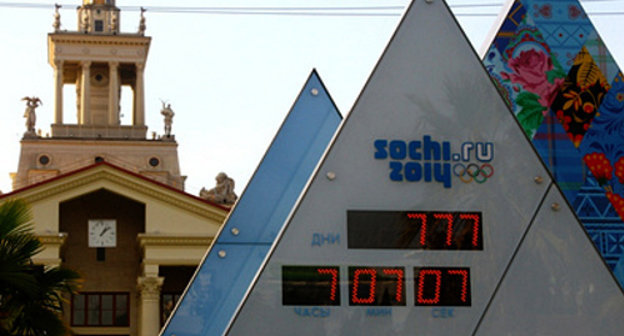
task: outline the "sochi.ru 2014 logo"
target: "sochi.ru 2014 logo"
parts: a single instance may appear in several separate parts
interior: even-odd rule
[[[431,136],[425,135],[422,140],[415,140],[411,141],[378,139],[373,142],[375,150],[374,157],[379,160],[389,160],[389,178],[393,181],[403,181],[418,182],[422,180],[426,182],[436,181],[442,183],[445,188],[452,188],[451,175],[455,176],[464,183],[484,183],[495,173],[491,162],[494,156],[494,145],[490,142],[462,142],[459,152],[452,152],[450,141],[444,141],[440,142],[432,140]]]

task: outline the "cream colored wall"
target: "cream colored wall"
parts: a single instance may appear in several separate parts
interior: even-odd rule
[[[151,265],[171,266],[182,265],[191,266],[199,264],[205,254],[207,249],[211,245],[207,240],[206,243],[199,245],[173,246],[159,245],[161,246],[144,246],[144,263]]]
[[[155,200],[147,204],[146,209],[146,233],[153,233],[170,235],[213,236],[217,233],[220,223],[215,221],[207,222],[205,218],[196,213],[190,212],[184,212],[176,211],[175,207],[161,200]]]
[[[184,181],[185,177],[181,176],[176,143],[172,141],[134,141],[130,140],[118,141],[74,140],[64,140],[48,138],[41,139],[25,139],[21,141],[21,149],[17,172],[15,176],[13,185],[14,189],[22,188],[37,181],[35,172],[42,176],[42,180],[49,178],[49,173],[62,174],[93,164],[95,157],[99,156],[117,166],[140,174],[147,175],[160,182],[180,189],[184,189]],[[42,166],[38,161],[38,156],[46,154],[51,160],[49,164]],[[161,163],[155,167],[149,166],[149,160],[152,156],[158,158]]]

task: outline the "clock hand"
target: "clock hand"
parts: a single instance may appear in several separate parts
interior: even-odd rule
[[[100,234],[99,236],[101,236],[99,237],[103,236],[104,233],[110,229],[110,227],[106,227]]]

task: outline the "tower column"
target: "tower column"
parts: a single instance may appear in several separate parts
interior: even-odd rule
[[[63,62],[59,60],[54,61],[55,69],[54,67],[55,93],[54,124],[63,124]]]
[[[144,82],[143,78],[144,68],[144,63],[136,63],[136,77],[134,93],[134,106],[133,121],[133,125],[138,126],[144,126]]]
[[[81,93],[80,100],[81,104],[78,123],[83,125],[91,123],[90,106],[90,71],[91,61],[83,61],[82,64],[81,89]]]
[[[109,62],[109,113],[108,124],[111,126],[115,126],[119,124],[119,85],[118,62]]]

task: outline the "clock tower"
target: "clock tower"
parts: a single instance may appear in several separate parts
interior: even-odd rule
[[[58,9],[55,16],[54,32],[48,34],[48,62],[54,69],[54,102],[53,107],[54,119],[49,136],[44,137],[32,131],[25,133],[21,143],[21,153],[17,171],[13,176],[13,189],[21,188],[99,161],[106,161],[178,189],[184,189],[185,176],[180,175],[176,138],[168,132],[162,136],[153,136],[148,140],[145,119],[144,74],[151,38],[145,35],[145,20],[142,8],[138,32],[120,32],[120,9],[116,7],[115,0],[84,0],[77,10],[77,28],[74,32],[62,29]],[[122,87],[129,87],[132,95],[131,107],[124,106],[124,114],[132,115],[130,125],[122,124],[120,102]],[[64,100],[63,91],[65,85],[76,86],[76,102]],[[76,123],[68,123],[64,107],[75,104]]]
[[[63,319],[74,335],[156,336],[173,304],[179,297],[229,211],[229,207],[216,203],[221,189],[234,189],[227,178],[221,178],[222,185],[203,199],[184,192],[185,176],[181,176],[175,136],[170,132],[174,113],[170,104],[163,104],[161,111],[145,111],[144,75],[151,38],[145,35],[145,16],[142,8],[137,31],[124,33],[120,29],[121,13],[114,0],[83,0],[76,13],[76,30],[66,29],[62,24],[57,4],[51,31],[48,35],[48,60],[54,71],[54,100],[37,109],[42,101],[37,97],[26,97],[26,130],[20,142],[20,154],[17,171],[12,174],[14,191],[0,195],[0,204],[8,200],[24,199],[32,210],[34,231],[45,247],[33,259],[33,263],[48,267],[63,266],[77,271],[83,279],[80,291],[67,298]],[[164,132],[160,135],[149,131],[144,119],[147,113],[160,113],[164,118]],[[54,116],[50,134],[43,135],[35,130],[38,113],[49,113]],[[64,95],[68,86],[75,87],[76,99],[67,99]],[[121,93],[132,95],[122,100]]]

